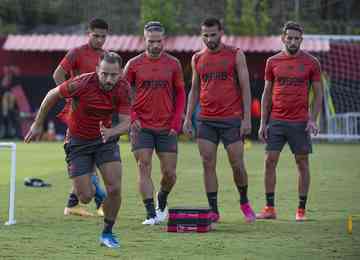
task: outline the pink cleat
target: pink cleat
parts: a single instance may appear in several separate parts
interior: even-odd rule
[[[296,221],[302,222],[300,221],[305,221],[307,220],[306,216],[306,212],[305,209],[299,208],[298,207],[296,214]]]
[[[252,223],[255,222],[256,218],[256,216],[249,202],[246,203],[241,205],[240,204],[240,208],[243,213],[245,217],[245,221],[248,223]]]
[[[215,223],[219,222],[220,216],[220,214],[218,213],[216,213],[212,211],[209,213],[209,217],[211,221],[211,222]]]

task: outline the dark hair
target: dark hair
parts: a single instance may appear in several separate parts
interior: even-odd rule
[[[148,32],[156,31],[164,33],[165,31],[165,29],[163,25],[158,21],[150,21],[146,23],[144,27],[144,31],[150,31]]]
[[[109,26],[107,22],[105,20],[97,18],[92,19],[89,23],[88,26],[88,27],[90,30],[99,29],[109,30]]]
[[[120,55],[114,52],[107,52],[107,51],[103,53],[100,58],[100,62],[104,61],[112,64],[117,63],[118,63],[121,68],[122,64],[122,59]]]
[[[206,18],[201,24],[201,26],[210,27],[217,26],[219,30],[222,30],[223,28],[221,23],[219,19],[211,17],[212,18]]]
[[[287,21],[284,25],[282,29],[282,33],[285,34],[286,34],[287,29],[288,30],[294,30],[298,31],[303,34],[304,30],[302,26],[298,23],[293,21]]]

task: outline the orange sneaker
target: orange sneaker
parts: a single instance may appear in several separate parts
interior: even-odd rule
[[[74,215],[85,217],[93,217],[94,215],[86,210],[86,209],[79,206],[74,206],[76,207],[65,207],[64,212],[64,214],[65,216]]]
[[[276,212],[275,207],[265,206],[261,212],[257,214],[256,215],[256,219],[276,219]]]
[[[97,216],[100,217],[104,217],[103,204],[100,205],[100,206],[96,211]]]
[[[306,221],[307,219],[305,215],[306,211],[305,209],[299,208],[298,207],[296,214],[296,221]]]

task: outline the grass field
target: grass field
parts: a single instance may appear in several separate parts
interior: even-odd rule
[[[189,233],[185,234],[164,232],[164,226],[145,227],[141,225],[144,215],[143,205],[136,186],[137,175],[136,166],[127,143],[122,143],[121,148],[123,163],[123,202],[115,232],[120,235],[122,248],[118,250],[102,249],[98,244],[98,236],[102,227],[102,218],[63,217],[63,210],[70,184],[66,174],[61,143],[42,143],[26,145],[18,142],[17,162],[16,225],[4,227],[3,223],[7,218],[7,209],[10,153],[0,149],[0,259],[187,259],[360,259],[360,219],[354,219],[352,236],[346,232],[346,219],[349,214],[360,214],[360,145],[324,144],[314,145],[314,154],[311,159],[312,182],[308,206],[309,221],[305,223],[296,223],[294,217],[297,204],[297,177],[293,160],[288,148],[282,155],[278,171],[277,197],[278,221],[260,221],[251,225],[245,223],[238,207],[238,197],[224,150],[220,146],[218,157],[218,172],[220,187],[219,202],[222,218],[215,231],[203,234]],[[178,182],[169,199],[170,206],[190,205],[195,206],[207,205],[202,182],[202,172],[196,145],[192,143],[181,143],[180,148],[178,168]],[[249,176],[249,195],[255,210],[259,210],[264,206],[263,175],[263,145],[254,143],[246,153],[246,159]],[[39,177],[52,184],[52,188],[28,188],[23,185],[24,177]],[[153,176],[158,188],[159,172],[158,160],[154,159]],[[93,202],[88,209],[94,210]]]

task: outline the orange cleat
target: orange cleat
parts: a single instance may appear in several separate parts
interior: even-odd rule
[[[256,219],[275,219],[277,218],[276,213],[275,207],[265,206],[267,207],[264,207],[262,211],[260,213],[256,214]]]
[[[64,215],[66,216],[73,215],[85,217],[92,217],[95,215],[89,212],[85,209],[79,206],[74,206],[76,207],[66,207],[64,210]]]

